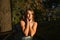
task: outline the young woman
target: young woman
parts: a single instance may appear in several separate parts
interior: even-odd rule
[[[23,36],[22,40],[32,40],[33,37],[36,32],[37,26],[37,22],[35,22],[34,17],[34,11],[31,9],[27,9],[24,16],[23,17],[20,22],[22,30],[24,34],[24,38]]]

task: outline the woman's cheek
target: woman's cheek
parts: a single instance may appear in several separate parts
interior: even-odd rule
[[[29,17],[29,15],[26,16]]]
[[[33,18],[32,14],[31,17],[32,18]]]

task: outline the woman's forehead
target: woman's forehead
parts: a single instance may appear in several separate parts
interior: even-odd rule
[[[26,11],[31,14],[32,13],[33,15],[34,12],[30,10]]]

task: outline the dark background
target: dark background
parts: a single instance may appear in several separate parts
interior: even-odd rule
[[[11,14],[12,18],[12,28],[16,27],[15,26],[15,25],[19,26],[20,17],[24,14],[24,11],[28,8],[32,8],[34,10],[35,14],[35,19],[38,23],[37,31],[34,37],[35,40],[60,40],[60,0],[41,0],[43,1],[39,0],[13,0],[9,1],[11,2],[11,12],[12,16]],[[10,30],[12,31],[1,33],[0,38],[2,40],[14,40],[12,39],[17,40],[18,36],[18,33],[17,33],[13,31],[15,29]],[[17,27],[17,29],[18,29],[18,28]]]

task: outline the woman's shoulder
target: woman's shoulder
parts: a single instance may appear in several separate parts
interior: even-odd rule
[[[36,23],[38,22],[34,21],[35,24],[38,24]]]
[[[21,19],[20,24],[25,24],[24,20],[22,20]]]
[[[21,22],[24,23],[25,23],[24,20],[20,20],[20,24]]]
[[[33,23],[36,25],[39,23],[35,22]]]

